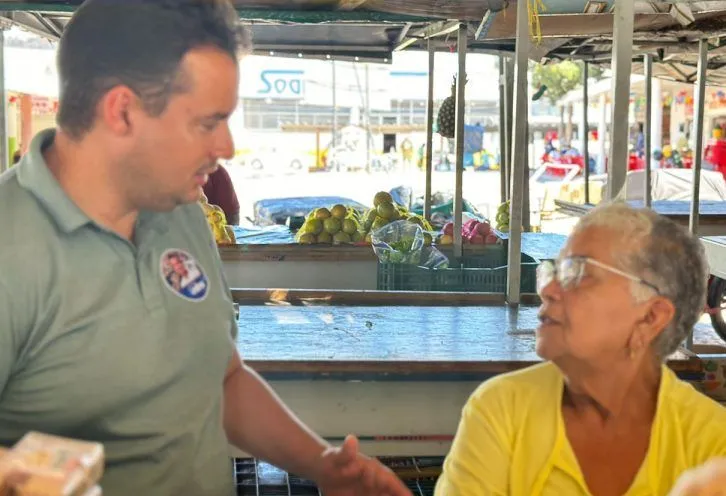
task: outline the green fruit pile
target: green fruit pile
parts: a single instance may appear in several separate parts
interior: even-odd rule
[[[510,218],[510,202],[509,200],[499,205],[496,216],[497,229],[502,232],[509,232]]]
[[[372,233],[394,221],[405,220],[417,224],[425,231],[433,231],[432,227],[427,220],[420,216],[412,213],[403,207],[396,205],[389,193],[383,191],[378,193],[374,196],[373,203],[373,207],[363,215],[362,230],[366,242],[370,242]],[[424,234],[428,246],[431,244],[431,235],[427,233]]]
[[[360,230],[360,221],[358,212],[354,209],[337,203],[330,209],[322,207],[312,211],[307,217],[305,222],[297,234],[296,240],[301,244],[330,244],[357,243],[362,241],[364,237]]]
[[[370,243],[372,233],[395,221],[404,220],[419,225],[424,231],[425,246],[429,246],[432,242],[432,235],[425,231],[433,231],[432,225],[421,216],[412,213],[402,207],[395,204],[390,194],[382,191],[375,195],[373,201],[373,207],[362,215],[355,209],[338,204],[330,208],[321,207],[309,213],[304,224],[297,233],[296,241],[301,244],[319,244]]]

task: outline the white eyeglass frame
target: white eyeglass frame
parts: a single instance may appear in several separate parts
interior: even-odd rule
[[[659,289],[653,284],[646,280],[627,272],[592,258],[584,256],[571,256],[553,261],[546,261],[540,264],[537,268],[537,293],[541,295],[545,287],[555,280],[565,289],[574,289],[579,285],[584,275],[584,268],[587,263],[597,267],[630,280],[637,283],[642,284],[650,288],[660,295]],[[566,261],[579,263],[579,267],[578,272],[571,283],[565,284],[560,278],[561,269],[560,271],[557,265]],[[547,275],[547,280],[545,280],[545,271],[548,271]]]

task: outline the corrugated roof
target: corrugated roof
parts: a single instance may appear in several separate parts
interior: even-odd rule
[[[299,54],[324,58],[331,57],[385,62],[390,59],[392,51],[404,40],[410,43],[409,49],[424,49],[426,35],[431,34],[430,26],[447,28],[446,19],[466,20],[470,27],[469,51],[489,53],[513,52],[515,43],[516,0],[234,0],[242,21],[250,25],[257,53]],[[726,0],[635,0],[634,71],[642,70],[638,62],[645,53],[655,56],[655,72],[658,76],[691,83],[696,72],[698,39],[709,38],[713,43],[713,49],[709,54],[709,84],[726,85],[726,56],[721,39],[726,37]],[[611,49],[614,0],[544,0],[545,9],[538,16],[543,38],[533,45],[530,57],[535,60],[583,59],[596,63],[609,63]],[[0,15],[37,33],[57,39],[79,0],[41,0],[31,3],[14,0],[0,0]],[[455,47],[455,33],[434,38],[440,49],[450,50]]]

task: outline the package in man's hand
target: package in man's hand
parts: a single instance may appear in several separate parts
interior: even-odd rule
[[[0,496],[84,496],[88,494],[99,494],[99,489],[94,487],[103,474],[104,454],[102,444],[84,442],[31,432],[18,442],[12,449],[5,451],[0,459]]]

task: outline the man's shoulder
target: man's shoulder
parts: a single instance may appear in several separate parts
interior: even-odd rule
[[[207,235],[210,229],[204,211],[199,203],[195,202],[187,204],[180,205],[170,213],[170,222],[177,226],[183,226],[185,229],[193,231],[197,235]]]
[[[0,175],[0,231],[3,241],[0,245],[0,253],[4,252],[14,258],[21,252],[26,258],[32,254],[26,250],[34,251],[48,245],[44,240],[54,235],[55,227],[34,196],[19,183],[17,171],[14,167]],[[8,259],[4,255],[1,259]]]

